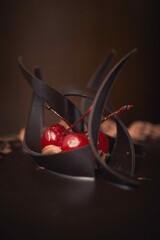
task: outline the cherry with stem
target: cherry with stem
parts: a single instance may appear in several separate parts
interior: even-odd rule
[[[68,125],[68,129],[67,129],[63,127],[62,129],[62,125],[57,123],[48,128],[44,134],[42,139],[44,144],[43,145],[50,143],[61,147],[62,151],[66,151],[75,149],[89,144],[88,133],[87,131],[83,132],[83,133],[79,131],[76,129],[76,132],[74,132],[70,133],[71,130],[76,128],[76,126],[90,113],[92,109],[92,104],[85,113],[77,120],[72,124],[71,124],[61,116],[55,111],[47,104],[46,103],[46,108],[51,111]],[[109,141],[108,139],[103,132],[99,131],[98,138],[97,149],[101,152],[108,153],[109,145]],[[134,106],[130,105],[124,105],[116,111],[110,114],[102,119],[101,122],[102,123],[113,116],[121,114],[121,113],[129,110]],[[48,135],[50,139],[48,141]]]

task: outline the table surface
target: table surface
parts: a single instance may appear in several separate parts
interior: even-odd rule
[[[125,240],[140,239],[160,239],[160,153],[159,149],[160,143],[147,146],[146,156],[142,159],[137,160],[136,176],[143,178],[142,186],[133,190],[121,189],[109,183],[101,177],[97,177],[95,181],[74,180],[49,172],[48,170],[39,168],[33,159],[22,151],[21,147],[17,147],[10,153],[0,158],[0,218],[1,224],[0,239],[8,240],[9,239],[35,239],[121,239]]]

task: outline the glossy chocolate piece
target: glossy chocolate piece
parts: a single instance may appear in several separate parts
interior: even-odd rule
[[[114,140],[113,146],[111,150],[111,156],[107,165],[101,158],[100,158],[96,148],[97,138],[102,111],[105,109],[109,112],[113,112],[112,106],[107,102],[110,91],[119,73],[124,65],[135,52],[134,49],[118,62],[109,72],[104,79],[100,79],[100,85],[96,93],[95,88],[77,88],[73,86],[68,88],[66,87],[60,92],[49,86],[43,81],[41,79],[40,73],[38,69],[35,70],[35,74],[30,73],[23,64],[21,57],[19,60],[19,64],[21,71],[33,90],[33,94],[26,130],[25,139],[24,144],[27,152],[36,160],[38,164],[54,172],[66,175],[69,177],[76,177],[95,178],[95,170],[93,164],[93,158],[100,164],[99,173],[103,175],[105,179],[121,186],[134,187],[139,185],[138,181],[134,180],[135,160],[135,150],[134,145],[124,125],[118,117],[114,117],[117,125],[117,136]],[[93,109],[89,117],[88,130],[90,141],[89,146],[66,152],[64,152],[52,155],[45,155],[41,153],[40,144],[40,138],[43,128],[43,116],[44,104],[45,102],[63,118],[72,123],[81,115],[80,111],[71,101],[66,98],[70,95],[77,95],[93,101]],[[93,79],[91,86],[96,86],[98,83],[98,77],[103,75],[96,74],[95,85]],[[83,126],[78,126],[82,129],[83,129]]]

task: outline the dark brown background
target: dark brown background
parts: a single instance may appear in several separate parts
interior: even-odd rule
[[[159,93],[160,85],[160,63],[159,59],[160,49],[159,45],[160,41],[159,22],[158,1],[146,0],[138,0],[132,1],[124,0],[118,1],[106,0],[70,1],[62,0],[58,1],[46,0],[27,0],[29,1],[20,0],[18,1],[6,1],[0,3],[0,100],[0,134],[17,133],[21,127],[25,125],[31,94],[31,90],[21,74],[18,67],[17,60],[18,56],[23,56],[24,62],[31,71],[36,64],[41,67],[45,81],[51,85],[57,88],[65,84],[73,84],[85,85],[91,76],[97,66],[109,51],[113,48],[117,50],[117,54],[114,63],[132,49],[137,48],[138,52],[131,60],[120,75],[117,82],[112,90],[110,97],[115,107],[119,107],[127,103],[134,103],[134,109],[129,113],[122,117],[127,125],[136,120],[143,120],[155,123],[160,123],[160,109],[159,105],[160,99]]]

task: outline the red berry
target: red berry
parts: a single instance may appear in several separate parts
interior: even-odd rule
[[[75,149],[80,147],[85,146],[89,144],[89,141],[85,133],[71,133],[69,134],[63,138],[62,144],[61,147],[62,151],[66,151]]]
[[[41,144],[42,148],[43,148],[48,145],[52,145],[61,146],[62,141],[66,133],[66,129],[63,125],[56,123],[58,124],[55,124],[46,129],[43,134],[41,140]]]
[[[100,131],[99,130],[98,139],[98,150],[104,152],[104,153],[108,153],[109,149],[109,141],[107,137],[106,138],[105,134]]]

